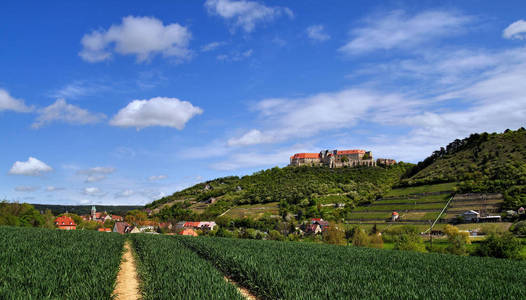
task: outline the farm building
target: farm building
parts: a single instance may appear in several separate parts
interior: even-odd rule
[[[192,236],[198,236],[197,232],[194,230],[190,228],[186,228],[188,229],[183,229],[180,233],[179,231],[179,235]]]
[[[55,219],[55,227],[56,225],[58,229],[67,230],[75,230],[76,228],[76,224],[72,218],[65,216],[60,216]]]
[[[399,218],[399,214],[397,212],[393,212],[391,216],[391,221],[397,221]]]
[[[124,222],[117,222],[114,224],[113,231],[114,232],[116,232],[122,234],[126,233],[127,228],[131,226],[128,223]]]
[[[473,210],[471,210],[464,212],[462,215],[465,221],[468,222],[477,222],[479,218],[480,214],[477,212]]]

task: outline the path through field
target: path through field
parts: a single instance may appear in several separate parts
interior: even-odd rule
[[[228,282],[235,286],[241,294],[242,296],[248,300],[257,300],[258,298],[249,291],[249,290],[242,287],[236,282],[226,276],[223,278]]]
[[[135,300],[140,298],[138,275],[136,270],[136,266],[134,256],[132,255],[130,241],[128,240],[124,244],[125,252],[123,255],[123,259],[120,266],[120,270],[117,277],[117,282],[116,287],[114,291],[117,300]]]

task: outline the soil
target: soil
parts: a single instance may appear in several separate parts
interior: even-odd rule
[[[139,289],[139,284],[138,275],[136,269],[135,259],[131,251],[131,246],[129,241],[126,241],[124,247],[125,251],[123,255],[123,258],[120,266],[120,270],[117,277],[117,282],[116,287],[113,293],[117,297],[114,299],[121,300],[131,300],[140,299],[141,295]]]

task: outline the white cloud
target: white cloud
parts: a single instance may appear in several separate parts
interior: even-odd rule
[[[376,15],[365,20],[366,26],[351,30],[352,39],[338,50],[346,54],[358,54],[371,51],[380,50],[387,50],[397,48],[409,48],[429,42],[440,37],[454,35],[464,31],[463,26],[473,19],[455,12],[441,11],[427,11],[412,15],[408,15],[403,11],[397,10],[384,15]]]
[[[102,167],[98,166],[93,168],[88,169],[80,170],[76,172],[78,175],[85,175],[86,177],[85,182],[89,183],[101,181],[105,179],[107,174],[112,174],[115,170],[115,168],[111,167]]]
[[[511,24],[506,28],[504,29],[503,33],[503,37],[507,39],[518,39],[523,40],[521,39],[526,39],[526,21],[522,20],[519,20]]]
[[[115,195],[116,198],[127,198],[132,196],[136,193],[132,190],[124,190],[116,194]]]
[[[38,176],[45,172],[49,172],[53,170],[50,166],[43,162],[33,157],[29,157],[27,161],[24,162],[20,161],[16,161],[13,165],[9,172],[9,174],[15,175]]]
[[[40,187],[32,186],[17,186],[16,188],[15,186],[15,191],[20,192],[33,192],[38,190],[39,188]]]
[[[135,127],[141,129],[150,126],[159,126],[174,127],[180,130],[184,128],[186,123],[193,117],[202,113],[203,111],[201,108],[194,106],[189,102],[180,100],[176,98],[157,97],[147,100],[134,100],[116,114],[109,123],[112,125],[122,127]]]
[[[109,59],[114,52],[124,55],[136,55],[138,63],[148,60],[152,56],[156,54],[161,54],[166,57],[174,57],[180,59],[185,59],[189,58],[191,51],[187,48],[191,37],[191,33],[187,28],[176,23],[164,25],[162,21],[152,17],[139,17],[129,16],[122,19],[122,24],[116,25],[112,25],[108,30],[94,31],[92,33],[84,35],[81,41],[83,48],[79,55],[85,60],[89,62],[97,62]]]
[[[415,107],[417,103],[397,94],[384,94],[363,89],[347,89],[342,91],[331,93],[322,93],[302,98],[292,99],[286,98],[261,100],[253,108],[259,112],[268,128],[264,130],[252,129],[238,138],[232,138],[227,141],[229,146],[242,146],[283,141],[293,138],[303,138],[312,136],[322,131],[354,127],[361,120],[368,120],[380,114],[384,119],[405,115]]]
[[[203,52],[207,52],[212,51],[226,44],[225,42],[212,42],[210,43],[205,45],[201,47],[201,51]]]
[[[107,116],[101,113],[92,113],[87,110],[71,104],[69,104],[63,99],[58,99],[52,104],[44,108],[38,110],[38,116],[32,126],[32,127],[37,129],[47,124],[55,121],[59,121],[71,124],[91,124],[99,122]]]
[[[307,35],[309,38],[313,40],[322,42],[327,40],[331,38],[330,37],[325,31],[325,29],[323,25],[313,25],[311,26],[310,26],[306,29]]]
[[[33,107],[29,107],[25,105],[24,101],[21,99],[17,99],[13,97],[5,90],[4,89],[0,89],[0,112],[5,110],[9,110],[17,112],[31,112],[33,109]]]
[[[234,51],[229,54],[221,54],[216,57],[218,60],[225,61],[240,61],[250,57],[253,53],[253,51],[254,50],[250,49],[243,52]]]
[[[289,8],[283,7],[269,7],[254,1],[248,1],[242,0],[238,1],[228,0],[208,0],[204,3],[209,14],[218,15],[232,22],[234,28],[238,27],[242,28],[245,32],[249,32],[253,31],[257,23],[269,22],[278,17],[284,15],[288,16],[292,18],[293,14]]]
[[[48,192],[52,192],[64,190],[64,188],[52,186],[47,186],[45,190]]]
[[[105,196],[107,194],[103,192],[98,188],[96,187],[88,187],[83,189],[83,194],[88,196],[101,197]]]
[[[165,175],[158,175],[156,176],[151,176],[148,178],[150,182],[151,181],[156,181],[165,179],[168,177]]]

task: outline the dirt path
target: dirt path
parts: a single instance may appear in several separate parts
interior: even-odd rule
[[[242,287],[236,282],[230,279],[226,276],[224,276],[225,281],[226,281],[230,283],[235,286],[244,298],[248,300],[258,300],[258,298],[249,291],[249,290]]]
[[[131,252],[131,245],[129,241],[126,241],[124,246],[125,250],[123,255],[123,259],[120,266],[120,270],[117,277],[117,282],[116,287],[113,293],[117,297],[114,299],[121,300],[131,300],[140,299],[139,284],[134,257]]]

